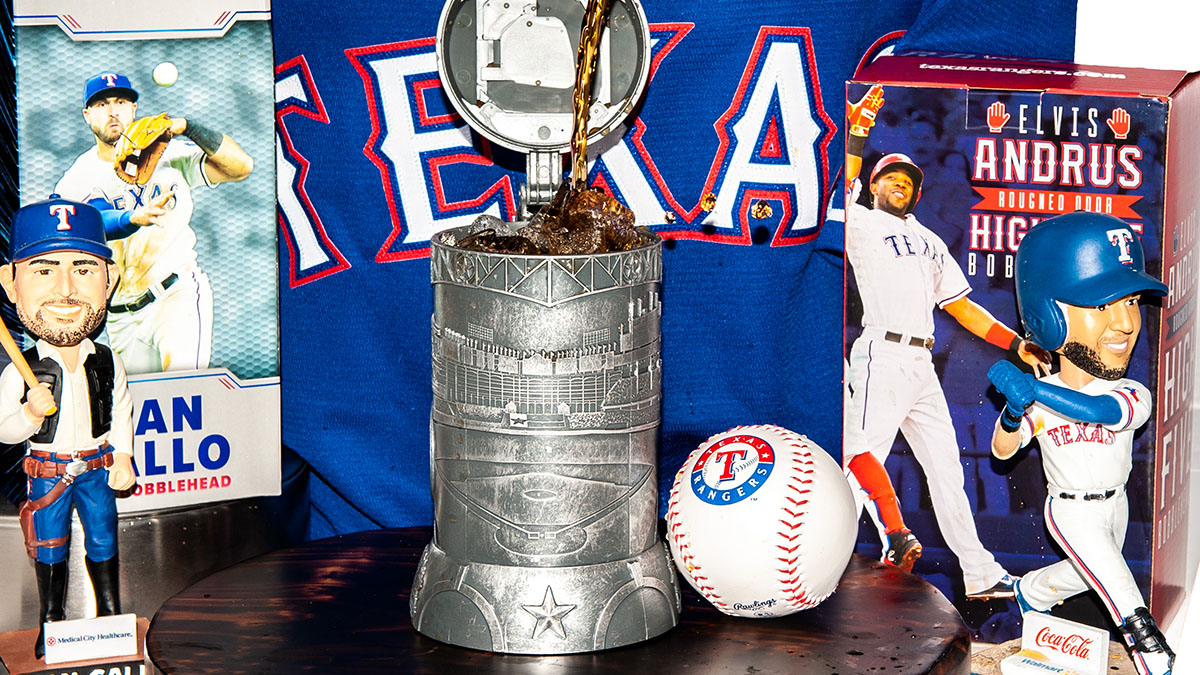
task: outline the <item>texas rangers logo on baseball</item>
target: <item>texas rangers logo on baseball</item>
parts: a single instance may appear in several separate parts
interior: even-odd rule
[[[768,479],[774,467],[775,453],[770,444],[759,437],[747,435],[738,435],[723,439],[704,451],[694,465],[691,479],[692,489],[698,498],[710,504],[718,505],[738,503],[755,493]]]

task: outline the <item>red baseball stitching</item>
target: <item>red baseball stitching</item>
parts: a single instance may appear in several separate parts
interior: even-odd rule
[[[777,548],[789,553],[797,553],[791,557],[777,559],[785,565],[777,571],[784,601],[790,606],[799,609],[805,609],[816,604],[809,596],[800,563],[802,556],[798,551],[802,544],[796,543],[806,522],[806,510],[798,508],[808,505],[811,491],[808,486],[813,482],[814,464],[807,439],[790,434],[783,434],[796,450],[787,466],[790,470],[787,486],[794,494],[785,494],[785,499],[792,507],[784,506],[783,511],[791,517],[791,521],[780,520],[788,528],[777,533],[789,546],[777,544]]]
[[[673,540],[682,560],[683,567],[697,589],[710,603],[720,608],[727,607],[713,586],[704,582],[708,581],[708,577],[695,573],[702,568],[695,561],[695,557],[691,554],[687,539],[687,533],[681,529],[682,524],[677,520],[680,514],[678,508],[679,486],[684,477],[687,461],[677,473],[670,495],[668,506],[667,520]]]
[[[806,506],[810,500],[802,496],[812,493],[808,486],[813,482],[814,464],[807,439],[780,427],[768,426],[764,428],[774,431],[798,450],[789,465],[793,472],[789,475],[788,486],[796,495],[784,495],[786,501],[794,507]],[[811,607],[825,598],[818,598],[814,601],[808,594],[799,568],[800,554],[787,558],[777,558],[786,566],[778,571],[785,601],[791,606],[800,609]],[[789,554],[797,552],[801,545],[795,543],[801,533],[796,531],[804,526],[806,511],[783,507],[783,511],[795,520],[790,521],[779,519],[786,528],[776,532],[788,545],[777,544],[777,548]]]

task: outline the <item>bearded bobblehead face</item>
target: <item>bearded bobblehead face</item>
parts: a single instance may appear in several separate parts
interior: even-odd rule
[[[1058,350],[1062,356],[1079,369],[1096,378],[1107,380],[1116,380],[1125,376],[1141,327],[1140,294],[1132,294],[1100,307],[1084,307],[1062,304],[1067,319],[1068,331],[1066,343]]]
[[[0,269],[0,282],[9,298],[16,305],[18,316],[30,333],[58,347],[76,346],[100,326],[106,314],[107,302],[115,277],[115,267],[95,255],[77,251],[58,251],[38,255]]]

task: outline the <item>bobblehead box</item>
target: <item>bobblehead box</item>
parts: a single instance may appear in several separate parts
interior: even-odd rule
[[[847,176],[847,288],[845,345],[851,386],[878,386],[855,376],[854,342],[862,336],[893,334],[930,354],[937,380],[921,385],[933,388],[934,412],[891,408],[889,419],[871,419],[871,408],[847,404],[846,456],[853,457],[854,426],[871,434],[897,493],[901,516],[925,549],[912,571],[936,584],[959,608],[978,638],[998,643],[1018,636],[1021,622],[1015,602],[1001,598],[966,597],[1001,570],[1015,577],[1065,558],[1047,531],[1043,510],[1048,491],[1037,441],[1005,462],[990,454],[992,432],[1005,401],[987,379],[988,368],[1002,358],[1022,366],[1011,333],[975,331],[948,305],[965,296],[999,324],[1025,337],[1015,296],[1014,265],[1024,234],[1042,220],[1081,209],[1126,220],[1141,239],[1147,272],[1170,288],[1165,298],[1142,298],[1142,328],[1125,376],[1146,385],[1154,398],[1150,419],[1133,435],[1132,468],[1125,485],[1130,513],[1122,554],[1159,625],[1168,625],[1184,599],[1187,560],[1188,482],[1191,447],[1197,211],[1200,201],[1193,179],[1200,171],[1200,83],[1188,73],[959,56],[912,54],[879,58],[846,84],[850,126],[859,103],[870,95],[883,97],[866,137],[859,174]],[[870,269],[888,261],[853,255],[853,215],[873,207],[872,173],[897,162],[917,167],[916,203],[907,216],[934,236],[895,239],[891,254],[926,256],[943,277],[906,280],[899,274]],[[1114,629],[1093,593],[1085,593],[1053,610],[1056,615]],[[879,557],[881,539],[873,502],[867,500],[857,551]],[[911,299],[880,297],[878,276]],[[937,465],[952,456],[961,466],[961,475]],[[891,320],[913,328],[871,327]],[[871,365],[878,368],[887,356],[880,349]],[[952,429],[942,430],[938,418],[948,416]],[[970,510],[953,506],[965,497]],[[924,306],[911,296],[929,297]]]
[[[128,218],[129,227],[111,229],[106,236],[120,277],[110,298],[104,329],[94,340],[110,346],[125,366],[134,403],[134,462],[139,479],[131,494],[117,500],[123,514],[281,493],[280,439],[277,218],[275,210],[273,63],[269,4],[255,0],[203,0],[167,13],[150,0],[123,3],[121,12],[83,0],[15,1],[13,7],[19,195],[21,205],[45,200],[53,193]],[[117,175],[113,154],[135,120],[161,114],[181,121],[149,176],[132,182]],[[0,222],[0,255],[7,263],[9,219]],[[133,215],[155,207],[162,212],[149,224]],[[19,328],[10,304],[2,303],[10,328]]]

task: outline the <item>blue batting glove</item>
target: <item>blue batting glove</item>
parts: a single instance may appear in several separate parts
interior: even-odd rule
[[[1019,418],[1035,400],[1035,377],[1021,371],[1017,366],[1007,361],[999,361],[988,370],[988,378],[1000,393],[1006,397],[1006,408],[1010,414]]]

